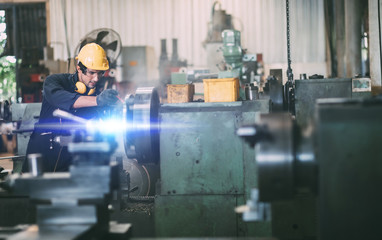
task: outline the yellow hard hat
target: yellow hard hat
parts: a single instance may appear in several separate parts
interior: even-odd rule
[[[79,61],[86,67],[90,69],[99,70],[108,70],[109,68],[109,64],[104,49],[99,45],[95,43],[89,43],[82,47],[78,55],[75,59]]]

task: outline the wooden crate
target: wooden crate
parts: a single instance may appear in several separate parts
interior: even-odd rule
[[[191,102],[193,101],[194,89],[194,85],[192,84],[168,84],[167,87],[167,102],[170,103],[180,103]]]

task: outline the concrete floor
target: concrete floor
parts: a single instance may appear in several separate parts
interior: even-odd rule
[[[12,136],[5,134],[1,134],[0,137],[0,166],[7,170],[13,170],[13,163],[11,159],[1,159],[1,158],[9,156],[13,156],[15,155],[14,153],[16,146],[16,135]]]
[[[3,159],[1,160],[0,161],[0,166],[6,170],[11,170],[12,172],[13,166],[13,161],[10,159]],[[11,153],[0,153],[0,158],[6,157],[8,156],[12,156],[15,154]]]

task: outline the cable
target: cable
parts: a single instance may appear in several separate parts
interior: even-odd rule
[[[63,16],[64,26],[66,41],[67,50],[68,58],[68,70],[67,72],[71,71],[70,70],[70,62],[71,58],[70,53],[69,43],[67,30],[66,13],[66,7],[65,0],[62,0],[61,2],[62,8],[63,14],[62,12]]]
[[[59,152],[56,162],[53,172],[56,172],[56,168],[57,168],[60,157],[63,147],[64,146],[61,146]]]
[[[148,189],[146,194],[144,195],[147,196],[148,196],[150,192],[151,184],[150,176],[148,171],[145,166],[142,165],[142,167],[145,171],[147,175],[148,183]]]

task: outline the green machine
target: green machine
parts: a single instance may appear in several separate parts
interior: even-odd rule
[[[245,204],[246,199],[250,198],[251,187],[257,186],[256,165],[254,158],[254,151],[236,135],[236,131],[241,125],[253,122],[260,113],[268,113],[270,109],[270,99],[264,100],[212,103],[195,102],[174,104],[159,104],[158,94],[154,88],[139,88],[135,95],[126,100],[127,106],[127,117],[131,123],[131,129],[127,134],[128,141],[126,146],[131,157],[135,156],[141,162],[159,164],[160,168],[160,180],[157,184],[155,200],[155,229],[157,237],[206,237],[271,236],[270,222],[244,222],[241,215],[235,212],[236,207]]]
[[[243,49],[241,47],[241,35],[240,31],[234,30],[225,30],[222,32],[223,42],[223,46],[222,48],[223,56],[227,65],[228,65],[229,73],[219,73],[222,74],[230,74],[232,78],[233,77],[241,77],[242,73],[242,68],[243,64],[242,61],[244,53]]]
[[[222,32],[223,44],[221,48],[225,63],[225,70],[218,72],[218,78],[238,78],[240,81],[240,96],[242,99],[246,99],[245,94],[243,90],[246,84],[250,84],[255,82],[254,77],[257,73],[257,59],[256,55],[251,54],[247,54],[241,46],[241,32],[233,29],[227,29]],[[256,82],[256,85],[260,85],[260,82]]]

